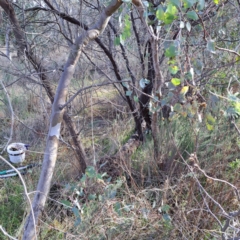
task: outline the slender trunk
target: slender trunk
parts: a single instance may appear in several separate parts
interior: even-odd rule
[[[144,89],[142,90],[143,92],[139,98],[140,110],[141,115],[144,120],[145,120],[146,124],[146,131],[151,130],[151,126],[152,124],[150,112],[149,107],[149,103],[150,97],[146,95],[151,95],[152,93],[153,86],[155,77],[155,73],[154,71],[152,53],[151,42],[149,42],[147,43],[148,61],[148,69],[147,78],[150,82],[150,83],[146,85]]]
[[[162,74],[159,65],[159,56],[158,41],[153,39],[152,40],[151,45],[153,57],[153,64],[155,72],[155,80],[153,88],[154,94],[154,96],[158,98],[158,100],[160,100],[162,96],[162,88],[164,83]],[[155,110],[155,111],[152,115],[152,132],[154,144],[154,157],[155,161],[159,161],[160,159],[160,134],[158,120],[158,113],[157,109],[159,103],[155,101],[153,101],[153,106]]]

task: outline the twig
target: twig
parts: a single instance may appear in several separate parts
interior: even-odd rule
[[[221,228],[222,234],[222,240],[225,240],[226,239],[225,234],[226,231],[230,224],[231,217],[230,219],[229,217],[226,221],[225,225]],[[236,217],[240,215],[240,210],[237,211],[228,213],[230,214],[228,215],[232,217],[232,218]],[[239,236],[238,238],[232,238],[226,240],[239,240]]]
[[[233,50],[222,48],[215,46],[215,48],[221,50],[222,51],[226,51],[230,53],[232,53],[238,56],[239,58],[240,56],[240,54],[239,54]]]
[[[196,167],[197,167],[199,171],[201,171],[204,175],[205,177],[214,181],[216,181],[224,183],[232,187],[234,190],[239,201],[240,201],[240,198],[237,187],[230,183],[224,180],[216,178],[210,177],[209,174],[208,176],[204,170],[202,170],[197,164],[193,166]]]
[[[237,131],[240,136],[240,131],[235,122],[235,120],[232,120],[232,123]]]
[[[17,239],[7,233],[5,229],[0,225],[0,229],[4,235],[13,240],[17,240]]]
[[[139,55],[142,68],[142,77],[144,77],[145,69],[144,59],[143,55],[141,51],[141,45],[139,35],[137,31],[137,29],[134,17],[133,16],[133,11],[131,11],[131,15],[130,13],[132,24],[133,30],[137,43],[138,51]]]
[[[230,100],[230,99],[227,98],[218,94],[214,93],[210,91],[209,90],[210,93],[220,98],[230,101]],[[231,101],[235,101],[233,100],[231,100]]]
[[[231,219],[240,215],[240,210],[228,213],[226,212],[225,211],[221,205],[213,198],[208,193],[201,184],[196,176],[194,175],[195,180],[197,183],[200,189],[201,190],[205,193],[207,197],[213,201],[222,211],[223,215],[226,217],[226,221],[224,227],[218,219],[210,210],[210,212],[220,225],[221,226],[222,240],[226,240],[225,233],[230,224]],[[206,174],[204,170],[202,170],[195,162],[194,167],[195,167],[204,174],[204,176],[214,181],[216,181],[224,183],[230,186],[234,189],[238,199],[240,202],[240,198],[237,187],[228,182],[227,181],[211,177]],[[187,166],[192,173],[193,171],[193,170],[187,163],[179,151],[178,152],[178,153],[181,158]],[[239,240],[240,238],[229,238],[231,239],[226,239],[229,240]]]

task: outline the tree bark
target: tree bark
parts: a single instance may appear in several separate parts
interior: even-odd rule
[[[153,88],[154,92],[154,96],[155,96],[160,100],[162,96],[162,88],[164,83],[162,74],[160,68],[159,59],[159,55],[158,42],[156,39],[152,39],[151,44],[152,51],[153,57],[153,63],[155,74],[155,79]],[[159,102],[153,102],[153,104],[155,111],[152,115],[152,133],[154,145],[154,158],[156,162],[158,162],[160,158],[160,134],[158,122],[158,112],[157,110]]]
[[[151,44],[150,40],[147,44],[148,60],[148,69],[147,78],[150,82],[145,87],[142,91],[143,91],[139,98],[140,112],[143,119],[145,120],[146,124],[146,131],[151,130],[151,126],[152,120],[151,122],[151,117],[149,109],[149,105],[150,97],[146,95],[151,95],[152,93],[153,86],[155,77],[155,74],[153,66],[152,51]]]

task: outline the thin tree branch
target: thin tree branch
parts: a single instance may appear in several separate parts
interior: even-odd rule
[[[228,49],[224,48],[222,48],[215,46],[216,49],[220,49],[219,50],[228,52],[238,56],[239,58],[240,56],[240,54],[236,52],[233,50]]]
[[[7,233],[5,229],[0,225],[0,229],[4,235],[13,240],[17,240],[17,239]]]
[[[235,122],[235,120],[232,120],[232,123],[237,131],[240,136],[240,131],[238,127]]]
[[[121,52],[126,64],[127,69],[130,76],[132,80],[133,85],[135,86],[136,84],[136,79],[130,67],[130,65],[128,57],[126,53],[125,47],[124,47],[122,43],[120,43]],[[117,35],[117,31],[116,29],[110,21],[109,24],[109,25],[115,35]]]
[[[141,51],[141,45],[138,32],[137,33],[137,29],[133,15],[133,11],[131,11],[131,12],[130,16],[131,14],[132,25],[135,36],[137,42],[138,50],[139,55],[142,68],[142,77],[144,77],[145,71],[145,67],[143,55]]]

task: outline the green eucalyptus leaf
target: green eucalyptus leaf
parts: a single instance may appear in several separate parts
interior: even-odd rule
[[[117,190],[115,189],[110,189],[109,191],[108,189],[106,196],[111,199],[115,198],[116,194],[117,194]]]
[[[173,108],[175,112],[179,112],[178,113],[182,112],[182,105],[180,103],[176,103]]]
[[[75,228],[76,227],[80,225],[81,223],[81,217],[77,217],[74,223]]]
[[[132,95],[132,91],[131,90],[127,90],[129,91],[126,91],[126,96],[131,96]]]
[[[162,216],[164,220],[164,221],[169,222],[171,222],[171,217],[167,214],[163,214]]]
[[[157,10],[156,12],[156,16],[158,20],[163,21],[164,21],[165,17],[164,15],[164,11],[162,5],[160,5]]]
[[[237,102],[239,100],[237,96],[233,94],[228,94],[229,101],[230,100],[234,102]]]
[[[70,204],[72,203],[66,200],[61,200],[61,203],[68,207],[71,207],[72,204]]]
[[[133,208],[134,210],[134,205],[125,205],[123,208],[126,212],[130,212]]]
[[[180,8],[181,6],[181,1],[179,0],[170,0],[170,3],[175,6]]]
[[[168,4],[167,7],[166,13],[168,13],[172,15],[176,15],[178,11],[176,7],[177,6],[175,6],[172,4]]]
[[[164,15],[164,11],[161,5],[160,5],[157,10],[156,12],[156,16],[158,20],[164,21],[165,16]]]
[[[85,182],[87,178],[85,173],[84,175],[83,173],[83,175],[80,181],[83,182]]]
[[[173,43],[171,46],[170,44],[170,47],[166,49],[165,54],[166,57],[170,57],[171,58],[176,56],[177,54],[177,49],[175,45],[174,47]]]
[[[135,102],[139,102],[139,98],[136,96],[134,96],[134,100]]]
[[[161,211],[165,213],[169,212],[170,208],[170,206],[166,204],[165,204],[161,207]]]
[[[215,119],[209,112],[206,116],[205,121],[206,125],[208,130],[211,131],[214,129],[214,125],[216,120]]]
[[[198,16],[195,11],[188,11],[190,12],[186,12],[188,13],[186,14],[189,19],[196,20],[198,19]]]
[[[195,4],[197,0],[183,0],[183,4],[185,9],[190,8]]]
[[[73,208],[72,206],[72,210],[75,216],[76,217],[80,217],[80,214],[78,208],[74,206]]]
[[[181,84],[181,80],[178,78],[172,78],[171,83],[175,86],[177,86]]]
[[[97,198],[96,194],[89,194],[88,199],[89,200],[95,200]]]
[[[216,53],[215,48],[215,41],[213,40],[209,40],[207,43],[207,50],[212,53]]]
[[[194,69],[197,75],[201,75],[203,69],[203,65],[202,61],[201,61],[197,59],[194,63]]]
[[[206,126],[209,131],[212,131],[214,128],[214,126],[209,124],[210,123],[206,122]]]
[[[167,5],[167,8],[165,12],[163,8],[161,5],[159,6],[156,12],[156,16],[158,20],[160,20],[166,24],[171,24],[174,20],[175,19],[177,18],[177,13],[178,11],[175,5],[171,4],[171,3]]]
[[[130,31],[128,32],[129,31],[125,31],[121,34],[123,42],[121,42],[122,45],[124,41],[131,36],[131,32]]]
[[[120,202],[116,202],[113,207],[116,213],[120,216],[121,216],[121,203]]]
[[[176,16],[178,11],[176,7],[174,5],[170,4],[168,4],[167,9],[165,15],[164,23],[167,24],[171,24],[174,20],[175,19],[178,17]]]
[[[85,173],[89,178],[93,178],[96,177],[96,172],[93,166],[88,166],[86,169]]]
[[[168,99],[165,98],[160,100],[161,106],[164,106],[168,103]]]
[[[129,89],[129,86],[127,82],[122,82],[122,84],[125,88]]]
[[[167,13],[165,14],[164,23],[167,24],[171,24],[174,20],[176,17],[177,16]]]
[[[205,5],[205,0],[198,0],[198,4],[197,9],[200,10],[200,11],[204,9]]]
[[[169,70],[171,74],[176,74],[179,70],[180,69],[176,66],[171,66],[170,65]]]

